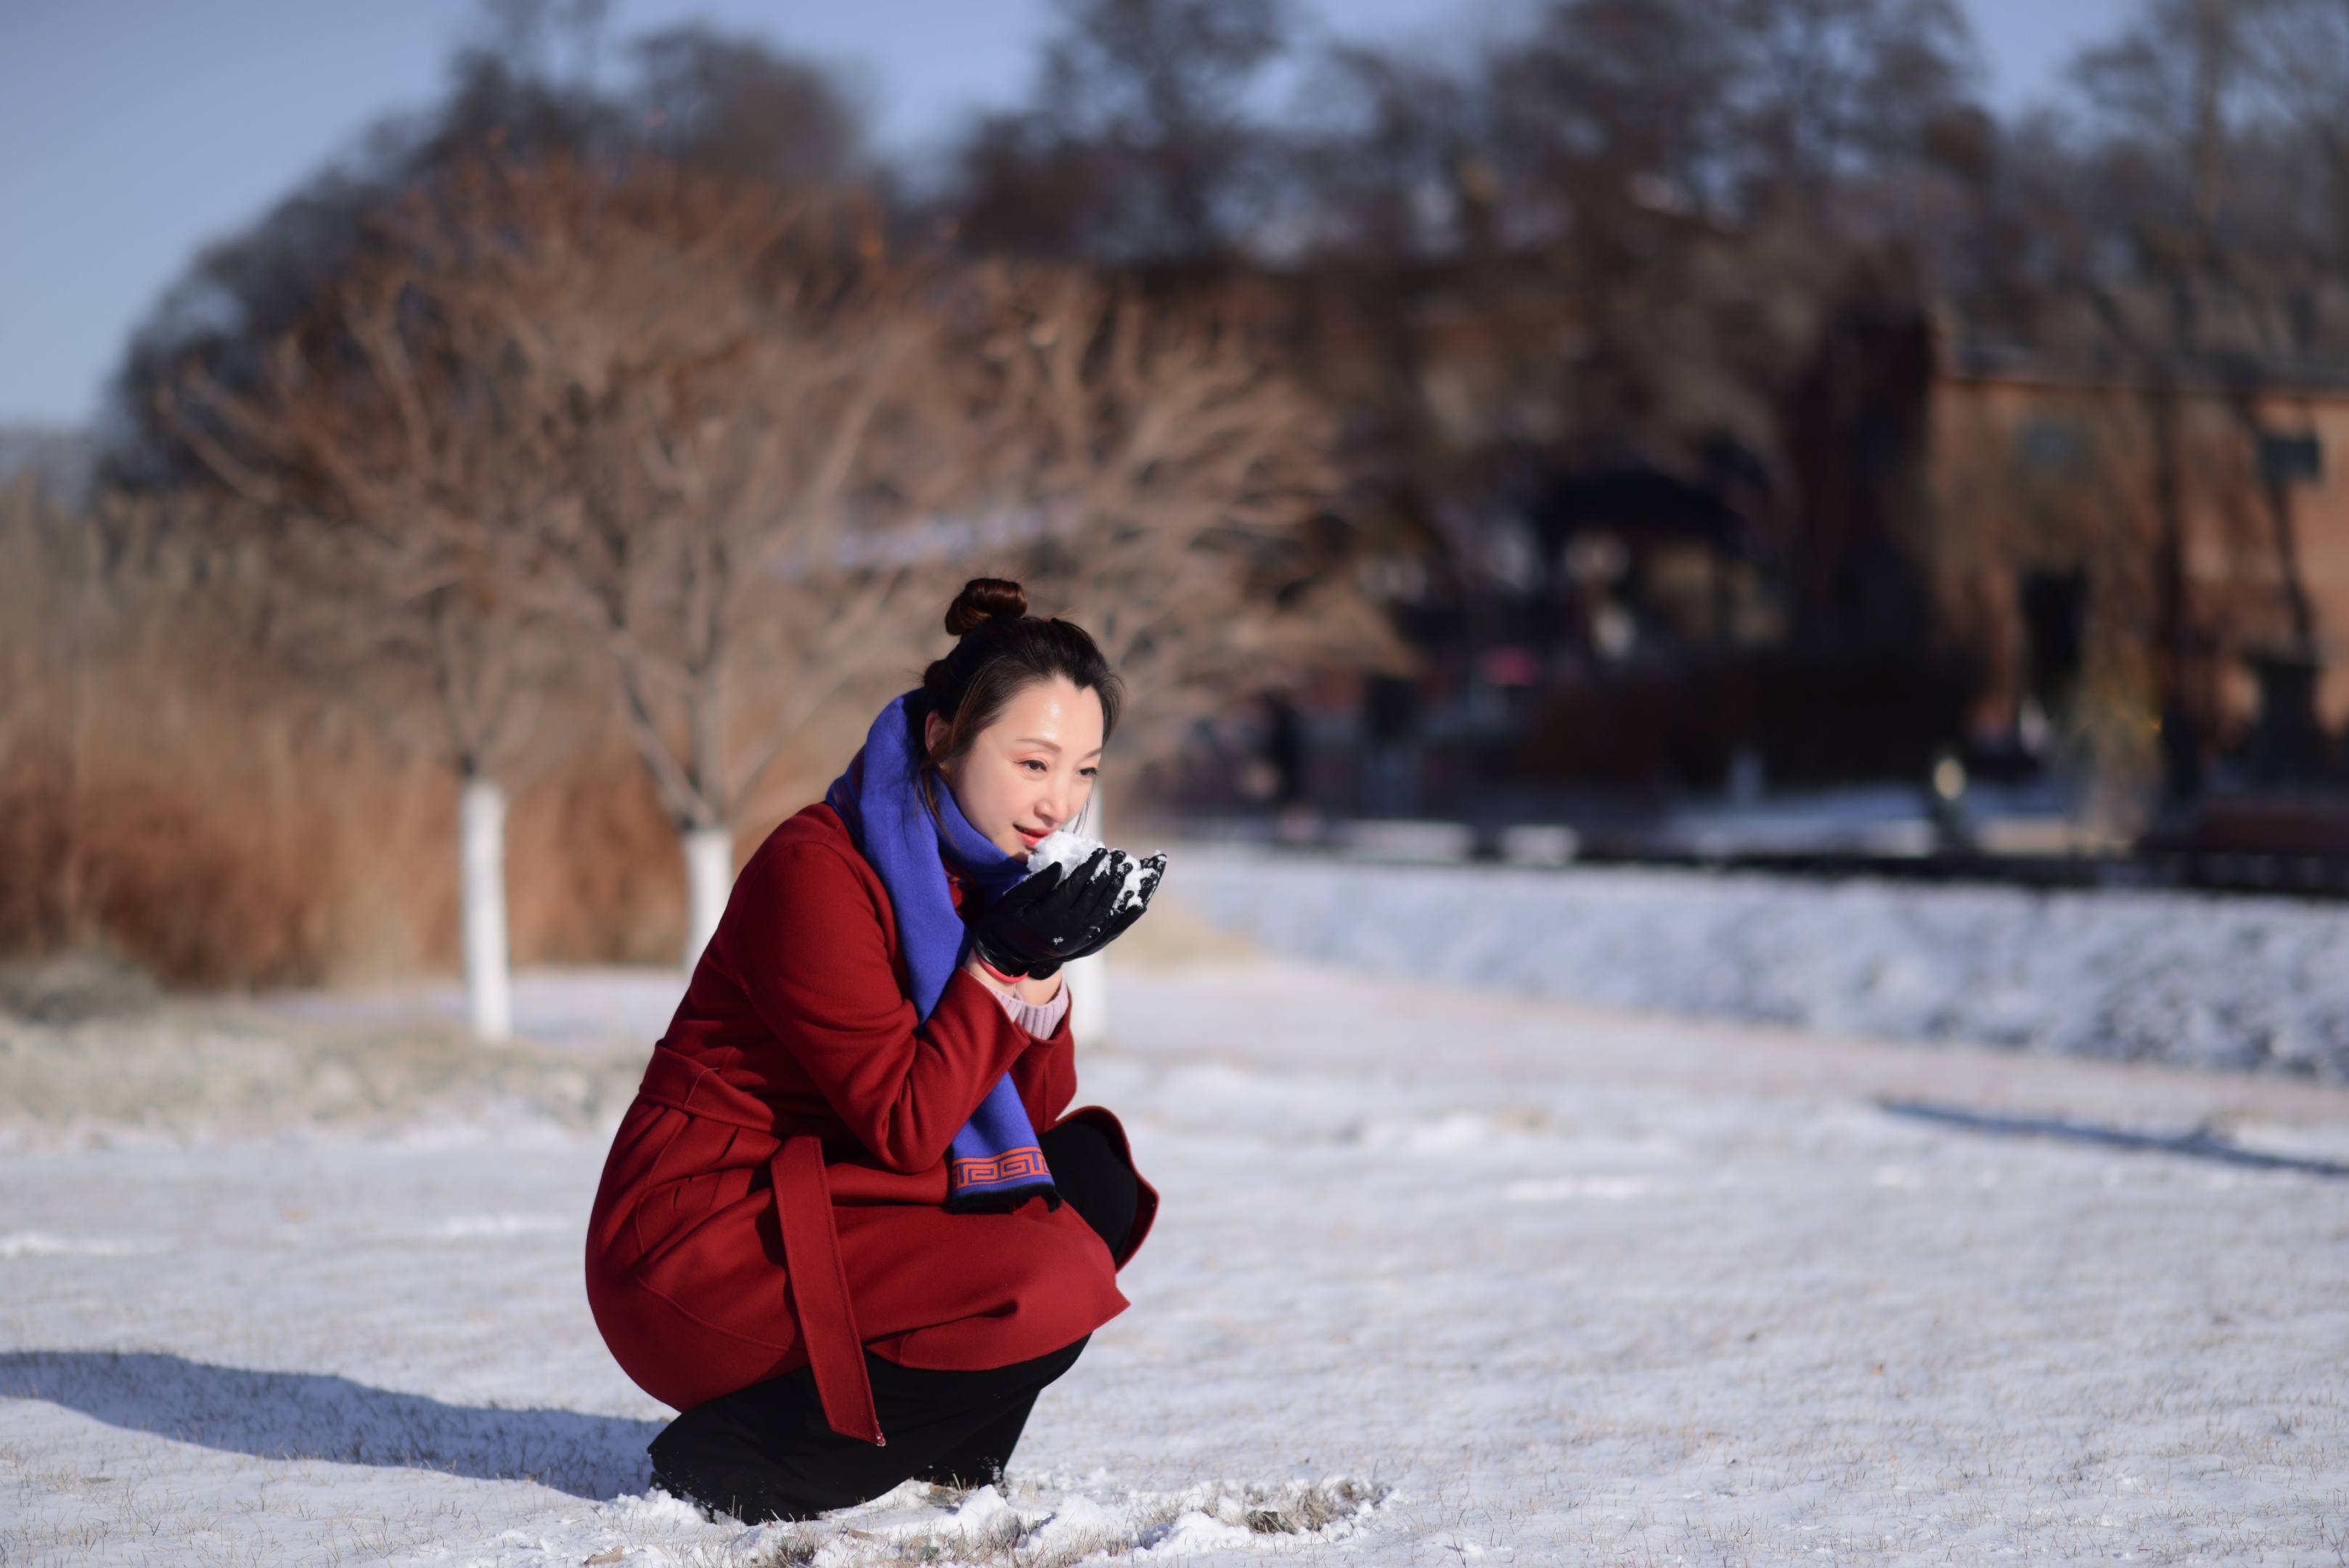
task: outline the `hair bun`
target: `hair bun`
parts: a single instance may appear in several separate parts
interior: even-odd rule
[[[960,638],[993,618],[1019,618],[1027,613],[1027,598],[1021,585],[1010,580],[983,577],[969,580],[949,607],[944,620],[947,633]]]

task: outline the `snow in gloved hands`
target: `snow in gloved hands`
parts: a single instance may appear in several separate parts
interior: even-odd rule
[[[1057,971],[1061,963],[1102,950],[1142,917],[1164,871],[1164,855],[1139,860],[1124,852],[1065,832],[1049,836],[1031,855],[1030,874],[972,924],[973,951],[1000,973],[1043,979]]]
[[[1145,905],[1165,870],[1166,859],[1163,854],[1140,859],[1122,850],[1111,849],[1102,841],[1062,828],[1050,833],[1031,850],[1026,865],[1031,876],[1057,865],[1064,877],[1072,877],[1081,871],[1091,877],[1117,875],[1123,882],[1112,913],[1122,915]]]
[[[1031,875],[1052,864],[1062,867],[1065,874],[1105,846],[1103,841],[1067,829],[1059,829],[1051,832],[1037,844],[1027,858],[1027,868]]]

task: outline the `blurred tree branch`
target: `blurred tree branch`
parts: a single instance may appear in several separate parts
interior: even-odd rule
[[[979,280],[992,331],[969,359],[984,377],[978,404],[1006,437],[989,441],[1004,466],[994,483],[1030,519],[1026,542],[1013,553],[1032,596],[1091,629],[1133,690],[1131,752],[1143,765],[1169,754],[1196,720],[1241,695],[1294,683],[1314,670],[1404,667],[1409,657],[1351,575],[1343,526],[1329,511],[1340,486],[1328,410],[1250,340],[1229,300],[1151,300],[1136,288],[1061,269],[994,267]]]
[[[523,588],[528,602],[572,626],[609,662],[616,712],[680,831],[730,828],[775,759],[807,720],[905,645],[889,631],[927,563],[874,561],[851,549],[855,534],[936,506],[969,479],[928,409],[936,380],[920,373],[935,327],[921,296],[923,275],[890,265],[868,212],[821,194],[641,160],[605,188],[551,179],[524,192],[516,227],[564,250],[574,293],[556,328],[587,355],[574,372],[570,451],[580,504],[543,514]]]
[[[1290,18],[1283,0],[1062,0],[1063,27],[1047,45],[1030,107],[982,120],[962,151],[957,221],[966,240],[983,249],[1126,262],[1193,259],[1226,253],[1260,214],[1270,140],[1252,120],[1242,102],[1247,89],[1288,45]]]
[[[513,593],[520,547],[543,513],[568,500],[544,364],[512,312],[482,312],[455,286],[449,263],[476,237],[450,228],[439,205],[420,196],[384,219],[357,264],[323,291],[295,327],[265,348],[251,390],[227,389],[198,361],[157,392],[157,414],[239,502],[242,522],[270,561],[279,591],[273,607],[274,636],[311,675],[358,690],[409,743],[468,778],[492,776],[520,761],[559,669],[543,617],[533,616]]]

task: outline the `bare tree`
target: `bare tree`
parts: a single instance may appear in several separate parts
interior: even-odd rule
[[[1824,215],[1837,191],[1863,170],[1916,164],[1928,126],[1960,104],[1973,65],[1971,40],[1958,8],[1948,0],[1745,0],[1729,9],[1742,61],[1730,115],[1739,132],[1763,152],[1757,177],[1800,195]]]
[[[1282,0],[1062,0],[1063,28],[1047,46],[1031,108],[983,120],[964,151],[959,222],[966,238],[979,248],[1122,261],[1193,258],[1222,253],[1254,220],[1268,138],[1250,121],[1242,101],[1245,92],[1287,44],[1288,16]]]
[[[600,347],[576,372],[578,508],[544,511],[527,594],[588,636],[608,661],[619,715],[686,843],[696,947],[723,912],[735,831],[775,765],[826,707],[863,707],[924,642],[942,594],[977,562],[1013,561],[1045,601],[1085,618],[1136,689],[1139,753],[1163,753],[1206,707],[1308,668],[1399,657],[1382,621],[1354,588],[1324,514],[1334,487],[1328,416],[1249,339],[1232,307],[1163,301],[1063,269],[951,268],[934,258],[893,256],[871,215],[851,202],[649,162],[592,192],[545,182],[520,232],[577,235],[562,249],[582,322],[564,336]],[[626,301],[626,334],[594,327]]]
[[[2190,244],[2202,250],[2216,243],[2228,152],[2251,87],[2247,26],[2253,7],[2238,0],[2154,0],[2137,24],[2109,43],[2085,52],[2074,67],[2074,76],[2101,110],[2169,154],[2171,174],[2183,211],[2193,230]]]
[[[1407,659],[1383,618],[1358,589],[1332,506],[1340,488],[1330,414],[1249,337],[1236,300],[1152,300],[1137,288],[1059,269],[998,269],[982,279],[992,332],[967,360],[979,372],[978,422],[1017,436],[989,442],[1002,462],[990,484],[1028,519],[1025,541],[1009,550],[1037,597],[1083,622],[1133,689],[1135,725],[1124,747],[1137,764],[1167,756],[1198,718],[1240,695],[1291,683],[1315,669],[1401,668]]]
[[[2251,9],[2242,27],[2243,49],[2250,71],[2316,151],[2328,186],[2331,247],[2336,273],[2349,257],[2349,5],[2341,0],[2267,0]]]
[[[533,742],[559,667],[547,622],[514,591],[523,545],[547,514],[569,504],[562,380],[523,298],[486,299],[471,277],[495,240],[480,223],[479,187],[495,175],[475,167],[455,170],[378,221],[361,255],[265,353],[248,389],[230,391],[196,361],[158,392],[158,414],[243,508],[279,587],[274,609],[278,644],[310,674],[366,691],[396,735],[459,774],[464,957],[471,1025],[484,1039],[511,1032],[503,888],[505,784]]]
[[[1349,45],[1333,48],[1318,65],[1304,98],[1309,108],[1294,139],[1292,170],[1305,196],[1306,222],[1291,242],[1324,265],[1341,256],[1408,263],[1490,252],[1503,240],[1492,93],[1453,65],[1370,47]],[[1518,220],[1542,221],[1519,208]]]
[[[669,160],[793,185],[846,179],[863,171],[866,158],[860,118],[845,89],[819,66],[775,54],[754,39],[721,35],[696,26],[668,29],[637,41],[632,49],[642,81],[636,90],[648,146]]]
[[[776,53],[755,39],[688,25],[624,43],[608,35],[605,0],[486,0],[468,39],[451,57],[444,95],[420,113],[389,116],[298,186],[253,225],[199,254],[132,335],[115,388],[120,432],[108,456],[114,476],[141,488],[161,488],[209,472],[156,416],[155,390],[194,360],[224,389],[254,390],[263,348],[291,329],[319,291],[354,264],[369,231],[368,218],[468,159],[533,160],[560,155],[613,165],[645,151],[678,162],[786,182],[844,182],[871,175],[858,103],[822,67]]]
[[[569,293],[543,329],[570,347],[572,470],[578,504],[541,513],[522,593],[585,639],[609,670],[615,710],[682,838],[688,877],[688,962],[713,930],[731,884],[733,835],[772,766],[810,719],[902,657],[946,567],[935,552],[873,546],[894,525],[938,512],[970,486],[969,442],[932,413],[941,384],[929,360],[938,331],[925,273],[889,261],[871,214],[825,195],[641,160],[605,180],[583,169],[546,171],[512,192],[511,226],[558,264]]]
[[[191,369],[172,411],[179,437],[255,510],[295,596],[287,611],[329,626],[354,664],[402,659],[426,676],[440,708],[429,742],[480,794],[511,757],[520,707],[556,629],[585,649],[686,850],[691,956],[708,939],[730,888],[733,831],[775,760],[825,703],[901,655],[945,566],[935,554],[858,547],[861,535],[941,509],[970,483],[969,443],[931,413],[943,382],[924,365],[937,333],[926,274],[890,265],[871,216],[823,193],[641,158],[618,165],[553,156],[458,160],[416,191],[312,320],[273,349],[260,394],[233,394]]]
[[[1579,219],[1595,199],[1603,212],[1630,201],[1750,218],[1775,201],[1792,196],[1821,221],[1836,217],[1840,195],[1869,172],[1917,163],[1928,124],[1961,104],[1971,61],[1971,43],[1957,10],[1945,0],[1561,0],[1546,7],[1532,36],[1495,61],[1494,91],[1506,106],[1513,163],[1537,180],[1570,182]]]

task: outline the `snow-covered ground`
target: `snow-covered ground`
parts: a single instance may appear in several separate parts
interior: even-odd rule
[[[904,1495],[814,1527],[746,1533],[645,1497],[644,1445],[665,1416],[609,1363],[583,1303],[578,1241],[629,1056],[598,1042],[605,1019],[662,1014],[674,976],[534,976],[527,992],[595,999],[476,1068],[379,1000],[0,1033],[0,1563],[1067,1563],[1094,1549],[1235,1563],[1276,1554],[1327,1563],[2340,1562],[2349,1540],[2349,1184],[2302,1171],[1977,1133],[1881,1108],[1909,1102],[2158,1132],[2208,1127],[2242,1148],[2349,1159],[2349,1091],[2278,1080],[1657,1020],[1233,956],[1173,910],[1154,919],[1192,963],[1115,970],[1114,1046],[1083,1058],[1086,1096],[1120,1108],[1166,1202],[1157,1233],[1124,1278],[1134,1304],[1040,1402],[1006,1494]],[[246,1087],[208,1102],[194,1085],[216,1078]]]
[[[2240,896],[1816,879],[1655,868],[1384,866],[1194,846],[1176,854],[1169,888],[1207,917],[1276,951],[1441,981],[1607,1006],[1900,1038],[1969,1041],[2052,1053],[2287,1074],[2349,1083],[2349,905]]]

